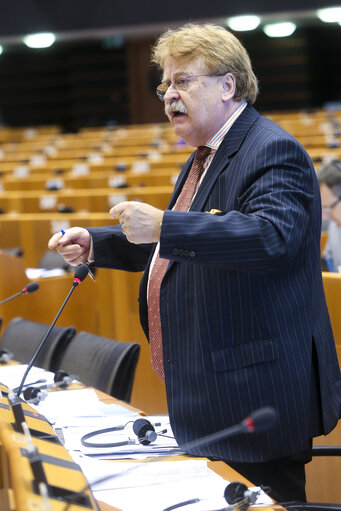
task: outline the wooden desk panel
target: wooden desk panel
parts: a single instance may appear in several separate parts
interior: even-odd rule
[[[22,248],[24,253],[23,258],[25,267],[37,267],[39,261],[44,254],[48,250],[47,245],[50,236],[61,229],[66,229],[73,226],[89,227],[111,225],[117,223],[117,220],[110,218],[108,211],[104,213],[69,213],[65,214],[59,213],[32,213],[0,216],[0,249],[18,247]]]
[[[115,189],[109,188],[97,189],[61,190],[42,193],[38,191],[0,192],[0,207],[6,213],[16,212],[23,213],[58,212],[58,208],[64,206],[72,207],[74,211],[78,212],[82,211],[93,212],[108,212],[111,207],[119,202],[126,200],[139,201],[145,202],[163,210],[167,207],[173,188],[172,186],[161,186],[157,187],[134,187],[122,189]]]
[[[341,489],[339,483],[341,479],[341,457],[332,458],[330,457],[316,457],[307,467],[307,494],[310,501],[315,501],[341,503]],[[323,281],[326,298],[331,321],[340,364],[341,364],[341,274],[323,272]],[[335,430],[325,437],[319,437],[314,440],[314,444],[319,445],[341,445],[341,422],[340,420]]]
[[[341,274],[334,273],[322,272],[324,289],[329,313],[334,335],[335,343],[340,365],[341,365]]]
[[[23,259],[0,252],[0,301],[1,301],[13,295],[23,289],[29,281],[26,277]],[[1,306],[0,316],[3,322],[1,329],[3,331],[9,321],[20,314],[24,316],[28,314],[27,309],[28,302],[32,295],[22,295],[17,297]]]
[[[341,489],[340,485],[341,475],[341,457],[313,457],[312,462],[308,464],[306,469],[307,485],[306,484],[307,497],[310,502],[320,502],[341,504]],[[329,435],[319,437],[314,440],[314,445],[341,445],[341,419],[337,426]]]
[[[0,440],[2,484],[2,499],[0,505],[2,511],[30,511],[34,509],[46,509],[41,496],[34,491],[33,483],[34,479],[32,470],[28,457],[21,452],[27,448],[27,442],[23,433],[17,432],[13,429],[14,417],[13,411],[8,405],[8,399],[2,394],[1,401]],[[88,500],[89,506],[69,505],[70,510],[80,509],[96,510],[97,508],[85,478],[79,467],[61,444],[47,441],[33,437],[32,441],[38,452],[44,456],[43,467],[48,484],[71,491],[76,495],[81,492]],[[55,433],[50,425],[43,417],[38,415],[28,404],[22,403],[22,412],[34,412],[34,416],[25,415],[25,422],[30,429],[38,431],[45,435],[55,437]],[[61,511],[66,508],[66,503],[50,497],[49,502],[51,511]],[[6,387],[2,386],[2,391],[8,391]]]
[[[31,174],[24,178],[9,176],[5,177],[1,180],[4,191],[40,191],[45,194],[52,193],[47,191],[47,183],[54,181],[57,183],[60,182],[62,190],[78,189],[111,188],[113,192],[124,192],[124,188],[118,188],[117,185],[124,184],[128,187],[132,187],[145,186],[149,187],[154,186],[173,186],[176,178],[179,174],[179,170],[172,168],[168,169],[166,168],[159,170],[151,170],[145,173],[137,173],[132,171],[120,172],[108,170],[92,172],[84,176],[77,176],[70,173],[66,173],[61,176],[57,176],[53,173]]]

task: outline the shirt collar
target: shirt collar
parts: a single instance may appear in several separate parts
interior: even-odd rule
[[[243,111],[247,105],[247,101],[243,100],[240,105],[224,124],[212,138],[207,141],[205,145],[209,147],[214,150],[217,150],[220,144],[227,133],[233,124]]]

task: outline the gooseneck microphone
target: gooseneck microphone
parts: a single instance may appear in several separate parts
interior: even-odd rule
[[[59,317],[70,297],[75,288],[85,279],[89,271],[89,267],[85,264],[81,264],[75,272],[72,286],[67,296],[57,314],[53,322],[47,331],[34,355],[28,365],[16,394],[18,398],[21,393],[27,376],[35,361],[42,349],[51,331]]]
[[[36,282],[30,282],[20,291],[9,297],[0,302],[0,306],[1,305],[23,294],[28,294],[33,292],[39,289],[39,284]]]
[[[228,438],[235,435],[245,433],[258,433],[267,431],[273,427],[278,419],[277,411],[272,407],[266,406],[252,412],[239,423],[201,438],[181,445],[180,448],[187,452],[191,449],[196,448],[208,443]]]

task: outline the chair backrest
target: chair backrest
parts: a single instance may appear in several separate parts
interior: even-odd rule
[[[49,269],[53,269],[60,268],[66,271],[71,271],[73,267],[69,265],[64,259],[62,255],[57,252],[49,250],[45,252],[43,256],[38,263],[38,268]]]
[[[59,369],[66,371],[67,373],[76,375],[85,385],[92,386],[116,398],[129,402],[130,400],[134,377],[140,351],[140,344],[131,342],[121,342],[84,332],[79,332],[72,340],[69,344],[61,357],[59,364]]]
[[[8,324],[1,337],[0,342],[0,349],[7,349],[13,353],[14,359],[22,363],[28,363],[31,359],[38,348],[48,329],[49,325],[39,323],[27,320],[20,317],[16,317]],[[76,333],[75,327],[55,327],[51,331],[45,345],[35,361],[35,365],[51,371],[56,371],[58,352],[63,352],[70,341]]]

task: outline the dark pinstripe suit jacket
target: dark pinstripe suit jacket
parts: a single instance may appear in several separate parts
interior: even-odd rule
[[[188,442],[237,423],[253,410],[266,405],[275,406],[279,415],[278,425],[271,432],[240,436],[193,449],[194,454],[212,456],[233,461],[264,461],[297,452],[308,447],[308,439],[315,435],[329,432],[335,425],[341,412],[341,378],[322,285],[320,261],[320,240],[321,218],[319,190],[312,163],[301,145],[290,135],[248,106],[234,124],[220,146],[194,200],[190,213],[166,210],[161,233],[160,255],[171,260],[162,284],[160,300],[167,397],[172,427],[179,443]],[[134,271],[145,270],[140,289],[140,315],[143,328],[148,336],[146,290],[150,259],[154,245],[130,245],[117,227],[89,229],[93,237],[96,265]],[[184,167],[176,185],[169,207],[173,206],[190,167],[193,155]],[[317,355],[317,369],[313,370],[312,357],[313,345]],[[214,215],[206,213],[214,208],[222,212]]]

